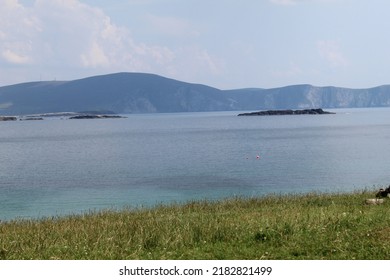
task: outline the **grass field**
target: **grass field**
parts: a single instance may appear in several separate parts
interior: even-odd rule
[[[0,222],[0,259],[143,259],[306,259],[390,259],[390,200],[380,205],[364,205],[365,199],[374,197],[372,190],[345,194],[319,194],[272,196],[253,198],[236,198],[215,202],[203,201],[136,210],[104,211],[72,216],[35,220],[25,220]]]

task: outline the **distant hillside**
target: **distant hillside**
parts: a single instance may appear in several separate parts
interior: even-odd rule
[[[367,89],[354,89],[331,87],[317,87],[309,85],[296,85],[279,88],[267,89],[250,89],[222,90],[204,85],[187,83],[151,74],[135,73],[118,73],[70,81],[34,82],[0,87],[0,115],[16,115],[53,112],[108,111],[119,113],[191,112],[202,111],[244,110],[279,109],[293,109],[306,108],[371,107],[390,106],[390,86],[383,86]]]
[[[354,89],[335,87],[318,87],[310,85],[293,85],[285,87],[268,89],[253,89],[225,91],[232,95],[240,105],[241,109],[245,110],[250,109],[295,109],[318,108],[338,108],[381,107],[390,106],[390,85],[381,86],[367,89]]]
[[[98,76],[66,82],[39,82],[19,84],[0,88],[0,114],[25,114],[70,111],[113,111],[119,113],[171,112],[227,110],[226,99],[222,94],[220,90],[202,85],[191,84],[169,79],[156,75],[136,73],[120,73],[110,75]]]

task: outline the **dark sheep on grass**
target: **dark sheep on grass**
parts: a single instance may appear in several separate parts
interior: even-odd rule
[[[390,184],[389,187],[388,187],[385,189],[381,188],[376,195],[376,197],[388,197],[389,193],[390,195]]]

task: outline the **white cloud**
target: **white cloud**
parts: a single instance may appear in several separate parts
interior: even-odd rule
[[[185,71],[202,72],[213,74],[218,73],[218,65],[214,62],[214,58],[205,50],[196,48],[172,48],[161,45],[154,45],[137,41],[132,35],[129,29],[114,24],[109,16],[99,9],[82,3],[78,0],[37,0],[25,6],[16,0],[0,0],[0,8],[2,15],[0,19],[0,64],[10,64],[19,65],[28,64],[33,67],[39,67],[40,74],[33,73],[35,78],[41,74],[45,77],[51,76],[62,79],[77,78],[77,72],[92,74],[125,71],[152,72],[160,74],[181,73]],[[188,32],[191,28],[185,21],[173,18],[150,17],[154,24],[159,25],[161,29],[174,35],[178,35]],[[24,79],[32,79],[29,77],[20,77]],[[186,60],[187,64],[181,62]],[[7,71],[3,69],[2,74]],[[27,71],[23,71],[24,76]]]
[[[109,60],[101,46],[96,42],[94,42],[91,47],[92,48],[88,49],[86,53],[82,54],[81,53],[81,58],[83,66],[87,67],[91,67],[106,66],[109,64]]]
[[[21,8],[21,6],[17,0],[2,0],[0,3],[5,9],[10,9]]]
[[[2,52],[2,57],[8,62],[12,64],[26,64],[31,62],[31,60],[28,56],[21,54],[19,54],[11,50],[7,49]]]
[[[15,64],[20,65],[30,63],[33,61],[32,52],[32,42],[33,34],[37,31],[36,24],[36,18],[30,14],[28,12],[23,6],[19,4],[17,0],[0,0],[1,15],[0,20],[0,62],[2,61],[9,64]]]
[[[207,51],[203,50],[201,51],[200,51],[197,57],[197,58],[202,65],[203,63],[206,67],[206,69],[209,69],[211,73],[215,74],[219,74],[220,70],[220,68],[217,62]]]
[[[340,49],[339,45],[336,41],[328,40],[320,40],[318,41],[317,42],[317,49],[321,57],[325,59],[331,66],[336,67],[342,67],[347,66],[348,62],[344,55]]]

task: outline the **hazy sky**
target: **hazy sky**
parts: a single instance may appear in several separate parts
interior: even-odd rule
[[[27,81],[52,80],[68,80],[116,72],[144,72],[153,73],[189,82],[201,83],[223,89],[254,87],[266,88],[305,83],[321,86],[326,85],[363,88],[390,83],[390,0],[384,0],[18,0],[0,0],[0,86]]]

